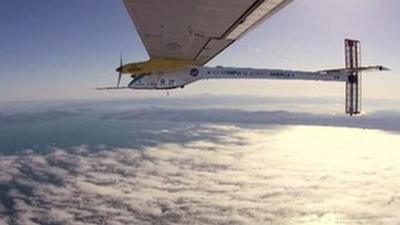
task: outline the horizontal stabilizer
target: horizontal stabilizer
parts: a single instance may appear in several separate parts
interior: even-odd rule
[[[359,67],[353,68],[347,68],[331,69],[318,71],[318,73],[323,74],[340,73],[344,73],[361,72],[365,72],[384,71],[389,71],[390,69],[381,65],[378,65],[374,66]]]

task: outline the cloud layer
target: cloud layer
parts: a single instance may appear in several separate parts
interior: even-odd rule
[[[400,224],[400,195],[396,192],[400,187],[400,179],[397,150],[392,146],[400,146],[400,136],[377,131],[342,128],[287,126],[265,129],[246,129],[230,125],[201,125],[197,130],[198,139],[183,143],[161,144],[141,150],[109,148],[99,152],[91,152],[83,145],[72,151],[57,149],[47,155],[37,155],[30,151],[18,156],[0,157],[0,223],[21,224],[394,224]],[[201,137],[219,133],[217,140]],[[360,146],[360,140],[369,140],[368,145]]]

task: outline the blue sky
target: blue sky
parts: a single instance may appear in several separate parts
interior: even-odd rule
[[[126,61],[135,61],[147,59],[147,55],[126,11],[121,1],[99,0],[71,0],[67,1],[41,0],[35,1],[3,0],[0,10],[1,45],[0,52],[0,101],[82,98],[88,99],[97,98],[165,96],[165,92],[149,91],[95,92],[95,86],[115,85],[115,74],[114,70],[118,63],[119,52],[123,50]],[[400,94],[398,88],[400,81],[397,73],[399,69],[400,35],[400,2],[396,0],[337,0],[333,1],[309,0],[295,0],[294,2],[213,60],[209,65],[245,66],[273,68],[306,69],[314,70],[324,68],[341,67],[343,63],[343,39],[348,37],[362,40],[363,64],[384,64],[392,68],[391,72],[375,74],[364,74],[364,98],[375,98],[396,99]],[[183,90],[172,91],[172,95],[181,96],[199,94],[282,96],[310,97],[319,96],[340,97],[344,95],[344,85],[335,83],[264,81],[253,81],[202,81],[189,86]]]

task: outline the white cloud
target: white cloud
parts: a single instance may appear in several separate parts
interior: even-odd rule
[[[400,186],[398,156],[397,150],[393,146],[400,146],[400,139],[398,135],[371,130],[298,126],[267,130],[244,129],[233,126],[203,125],[197,134],[227,133],[217,141],[203,140],[180,144],[163,144],[143,150],[125,149],[110,149],[91,154],[82,145],[71,153],[60,149],[46,155],[27,154],[19,156],[0,158],[0,183],[9,186],[9,192],[1,195],[1,202],[7,197],[11,197],[15,204],[8,208],[8,213],[14,212],[19,224],[38,224],[52,221],[61,224],[268,224],[397,224],[400,220],[400,196],[396,193]],[[359,140],[369,140],[369,144],[364,144]],[[0,223],[5,217],[0,212]],[[356,139],[347,139],[350,135]]]

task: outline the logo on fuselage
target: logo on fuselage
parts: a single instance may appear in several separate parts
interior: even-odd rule
[[[196,68],[192,68],[190,71],[190,75],[194,77],[195,77],[199,74],[199,70]]]

